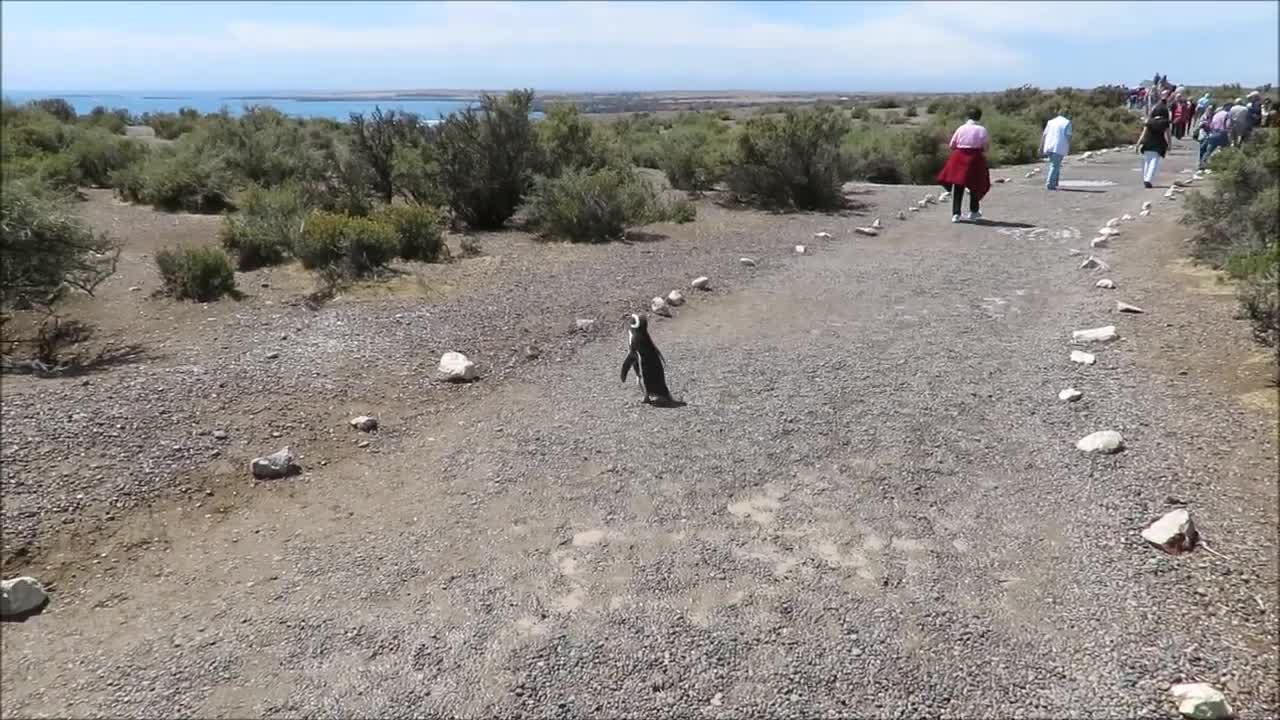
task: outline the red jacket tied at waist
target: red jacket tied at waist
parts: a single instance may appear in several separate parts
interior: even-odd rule
[[[967,148],[958,148],[953,150],[945,164],[936,177],[937,181],[946,188],[955,185],[964,187],[978,200],[982,199],[991,188],[989,170],[982,150]]]

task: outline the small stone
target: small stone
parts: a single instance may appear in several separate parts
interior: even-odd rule
[[[1098,288],[1105,289],[1115,289],[1116,285],[1112,280],[1103,278],[1097,281],[1094,285]]]
[[[1002,184],[1010,182],[1010,178],[1006,177],[998,177],[992,181],[996,184]]]
[[[595,320],[591,319],[580,318],[575,321],[575,327],[577,332],[584,333],[590,332],[593,328],[595,324]]]
[[[1112,228],[1117,227],[1120,223],[1122,219],[1118,218],[1112,218],[1106,222],[1106,227]]]
[[[1169,691],[1174,700],[1178,702],[1178,712],[1184,716],[1196,720],[1224,720],[1234,716],[1233,710],[1224,695],[1207,683],[1186,683],[1173,685]]]
[[[668,293],[666,300],[667,304],[671,306],[676,307],[683,305],[685,301],[683,294],[677,290],[673,290]]]
[[[937,197],[936,202],[941,203],[945,202],[950,199],[951,195],[950,191],[942,191]]]
[[[1072,334],[1072,341],[1077,343],[1100,342],[1104,342],[1112,340],[1118,337],[1115,326],[1102,326],[1104,327],[1073,331]]]
[[[796,253],[801,255],[806,254],[807,248],[805,245],[799,244],[800,245],[795,245],[794,249]]]
[[[1089,365],[1093,365],[1096,360],[1095,356],[1089,353],[1078,351],[1072,351],[1070,355],[1071,361],[1080,364]]]
[[[143,289],[139,286],[132,286],[128,289],[129,291],[130,292],[139,292]]]
[[[351,426],[356,429],[365,432],[370,432],[378,428],[379,423],[375,417],[362,415],[354,418],[349,421]]]
[[[655,671],[651,677],[650,685],[653,690],[659,692],[667,690],[671,685],[671,681],[670,677],[660,671]]]
[[[757,262],[755,259],[748,257],[743,257],[738,261],[744,266],[753,268],[757,266]]]
[[[264,357],[269,360],[273,359],[277,359],[281,353],[274,351],[268,352]]]
[[[1098,257],[1091,255],[1081,262],[1080,269],[1099,268],[1105,271],[1106,270],[1110,270],[1110,266]]]
[[[1059,400],[1066,402],[1075,402],[1082,398],[1083,393],[1073,388],[1068,388],[1059,392],[1058,396]]]
[[[914,206],[909,208],[908,209],[909,212],[915,213],[919,212],[920,208],[918,207]]]
[[[870,227],[876,229],[880,229],[883,227],[880,218],[876,217],[873,221]]]
[[[1090,244],[1091,248],[1105,247],[1108,245],[1109,239],[1107,236],[1100,236],[1091,240]]]
[[[1121,216],[1121,222],[1127,222],[1131,221],[1135,218],[1131,215],[1126,213]]]
[[[1031,178],[1035,174],[1034,171],[1029,171],[1025,173],[1024,174],[1024,178]]]
[[[901,221],[906,220],[906,212],[901,210],[897,212],[897,218]]]
[[[1141,532],[1143,539],[1170,554],[1176,555],[1192,550],[1198,541],[1199,534],[1186,509],[1177,509],[1165,514]]]
[[[216,440],[225,440],[228,438],[228,434],[225,430],[213,430],[212,437]]]
[[[1146,217],[1150,215],[1152,212],[1148,209],[1144,209],[1139,212],[1139,217]]]
[[[1123,302],[1117,301],[1116,306],[1116,311],[1122,313],[1141,314],[1145,312],[1143,309]]]
[[[286,447],[271,455],[256,458],[251,461],[251,474],[258,479],[276,479],[286,477],[299,472],[300,468],[295,464],[293,453]]]
[[[1104,430],[1095,432],[1077,441],[1076,448],[1084,452],[1092,453],[1113,454],[1121,451],[1124,447],[1124,441],[1122,435],[1116,431]]]
[[[879,234],[878,230],[872,227],[857,227],[854,231],[860,234],[870,236],[875,236]]]
[[[1104,236],[1115,236],[1121,234],[1122,232],[1119,228],[1108,226],[1102,228],[1098,230],[1098,234]]]
[[[357,448],[365,448],[369,447],[370,443],[368,440],[360,440],[357,444]]]
[[[1073,249],[1068,249],[1068,254],[1071,256],[1078,256],[1084,253],[1081,250],[1072,248]]]
[[[705,276],[701,276],[694,279],[691,283],[691,288],[705,291],[710,289],[710,285],[709,278]]]
[[[1146,201],[1142,203],[1141,209],[1144,210],[1150,210],[1152,206],[1152,202],[1148,201]]]
[[[1175,190],[1171,187],[1164,193],[1163,197],[1167,199],[1173,199],[1175,196]]]
[[[439,362],[437,370],[444,380],[456,382],[468,382],[477,378],[476,365],[460,352],[451,351],[443,354]]]
[[[33,577],[27,576],[22,576],[0,582],[0,617],[7,617],[24,615],[32,612],[44,606],[48,601],[48,595],[39,581]]]
[[[812,236],[816,239],[832,239],[832,235],[830,233],[823,231],[815,232]]]
[[[922,199],[916,203],[916,209],[922,209],[926,207],[929,203],[928,199]]]
[[[527,360],[534,360],[540,357],[540,349],[535,345],[529,344],[524,349],[524,355]]]
[[[655,314],[666,317],[671,317],[671,312],[669,306],[662,297],[655,297],[651,300],[650,311]]]
[[[718,692],[710,699],[710,704],[717,707],[723,705],[723,693]]]

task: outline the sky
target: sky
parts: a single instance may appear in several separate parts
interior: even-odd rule
[[[1135,84],[1159,72],[1180,84],[1278,84],[1280,1],[1225,2],[679,2],[41,2],[0,2],[0,82],[4,90],[123,91],[498,89],[529,86],[543,91],[626,90],[964,91],[993,90],[1026,84],[1043,87]]]

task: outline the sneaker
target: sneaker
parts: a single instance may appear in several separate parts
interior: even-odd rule
[[[962,216],[958,215],[953,215],[951,219],[951,223],[956,223],[960,222]]]
[[[981,220],[983,217],[980,212],[972,212],[967,215],[967,220],[972,222]]]
[[[1146,189],[1152,189],[1153,187],[1152,183],[1150,182],[1144,182],[1143,184]]]

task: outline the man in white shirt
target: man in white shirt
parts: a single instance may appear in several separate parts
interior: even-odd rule
[[[1043,132],[1042,141],[1042,153],[1047,157],[1049,164],[1046,180],[1046,190],[1057,190],[1062,160],[1069,152],[1072,129],[1070,120],[1066,117],[1064,111],[1060,111],[1057,116],[1048,121]]]

